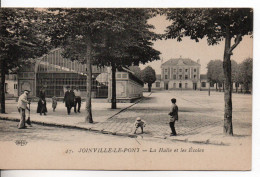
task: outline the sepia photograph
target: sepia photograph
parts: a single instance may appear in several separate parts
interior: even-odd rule
[[[253,25],[254,9],[249,8],[0,8],[0,120],[0,169],[60,169],[83,170],[230,170],[249,171],[252,167],[252,113],[253,81]]]

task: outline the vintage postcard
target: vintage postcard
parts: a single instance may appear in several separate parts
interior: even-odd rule
[[[253,86],[252,82],[253,72],[253,8],[55,8],[0,8],[0,39],[1,46],[0,68],[1,74],[0,85],[0,169],[76,169],[99,170],[251,170],[252,158],[252,108]]]

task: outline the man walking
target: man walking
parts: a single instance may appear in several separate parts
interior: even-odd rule
[[[74,92],[72,90],[71,91],[69,86],[65,87],[67,88],[67,92],[66,90],[63,102],[65,102],[65,106],[67,107],[67,112],[69,116],[71,112],[71,109],[74,105],[74,98],[75,100],[74,96]]]
[[[76,114],[76,112],[80,113],[81,101],[81,93],[79,89],[79,87],[76,87],[75,91],[74,89],[75,98],[75,102],[74,111]],[[77,112],[76,108],[78,104],[78,110]]]
[[[26,128],[25,124],[25,120],[26,116],[25,111],[26,109],[30,111],[28,107],[27,106],[28,102],[30,105],[30,101],[29,103],[28,98],[29,90],[25,90],[23,94],[21,95],[20,96],[18,100],[18,104],[17,107],[21,117],[20,121],[18,125],[18,129],[22,129]]]
[[[172,136],[176,136],[177,134],[175,128],[175,121],[178,121],[178,106],[176,104],[176,99],[174,98],[171,99],[172,104],[171,109],[169,115],[171,116],[169,124],[172,132],[171,135]]]

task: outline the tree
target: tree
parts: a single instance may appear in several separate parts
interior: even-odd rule
[[[225,85],[224,102],[225,100],[224,127],[223,129],[225,134],[229,135],[233,135],[232,116],[232,92],[231,69],[231,61],[230,59],[233,51],[241,41],[243,36],[247,35],[251,35],[253,30],[253,9],[245,8],[225,8],[215,9],[211,8],[199,9],[184,9],[167,9],[163,11],[167,16],[167,19],[173,23],[167,27],[166,36],[167,39],[171,39],[173,38],[181,41],[183,37],[188,36],[193,40],[199,43],[199,39],[206,37],[209,45],[219,44],[220,41],[225,40],[225,44],[223,62]],[[231,45],[231,40],[234,39],[234,44]]]
[[[151,92],[152,82],[153,84],[156,80],[156,75],[155,71],[152,67],[148,66],[142,70],[142,80],[145,81],[143,82],[148,84],[148,92]]]
[[[84,63],[87,63],[87,77],[86,118],[85,120],[91,123],[93,122],[91,110],[91,75],[92,77],[91,65],[94,64],[101,67],[104,66],[110,66],[112,71],[112,99],[111,108],[116,108],[116,88],[115,75],[116,69],[122,66],[126,66],[139,63],[139,62],[144,63],[155,59],[159,59],[159,52],[153,49],[151,40],[157,37],[148,29],[152,27],[146,23],[148,19],[151,15],[143,9],[52,9],[54,18],[52,31],[50,34],[54,45],[60,45],[67,50],[65,50],[64,56],[73,60],[78,60]]]
[[[249,93],[251,88],[252,88],[252,72],[253,62],[252,58],[248,58],[244,60],[240,65],[241,65],[240,68],[240,75],[241,83],[242,83],[246,93]]]
[[[231,74],[232,80],[232,86],[233,84],[234,83],[235,83],[236,91],[237,93],[238,89],[239,77],[239,66],[235,60],[231,60],[231,72],[232,70]]]
[[[216,91],[218,90],[217,88],[218,84],[222,84],[223,80],[223,67],[222,69],[223,62],[220,60],[212,60],[208,63],[207,68],[208,68],[207,75],[208,81],[216,84]]]
[[[147,24],[148,18],[149,19],[155,15],[154,11],[150,9],[112,9],[114,15],[115,15],[114,19],[116,24],[120,24],[117,30],[111,31],[106,31],[104,35],[104,47],[96,48],[96,54],[94,57],[98,63],[102,65],[111,66],[112,76],[112,93],[111,108],[116,110],[116,81],[115,76],[116,70],[124,66],[139,65],[139,63],[144,64],[149,61],[158,60],[160,52],[152,48],[153,45],[152,40],[157,40],[160,36],[154,33],[150,30],[154,26]]]
[[[27,59],[38,57],[42,55],[48,51],[48,37],[44,34],[46,21],[43,21],[42,17],[44,16],[44,13],[33,9],[18,9],[2,8],[0,11],[0,59],[1,81],[1,88],[0,86],[1,94],[1,113],[5,113],[5,94],[4,92],[5,76],[10,71],[26,63]]]

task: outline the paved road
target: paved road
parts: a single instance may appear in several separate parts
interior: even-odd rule
[[[117,146],[127,144],[133,144],[133,143],[141,145],[141,144],[146,143],[158,145],[170,145],[179,146],[183,147],[192,145],[189,143],[183,143],[183,142],[160,139],[153,139],[151,142],[151,139],[144,139],[140,136],[136,138],[124,137],[104,134],[89,132],[91,131],[86,131],[64,128],[51,127],[47,126],[33,125],[33,127],[29,127],[26,129],[17,129],[17,122],[10,121],[0,120],[0,132],[1,142],[16,142],[16,140],[25,140],[29,143],[43,143],[46,145],[49,143],[76,144],[98,144],[104,146],[107,144],[111,144],[116,147]],[[195,145],[199,147],[203,147],[203,145]]]
[[[148,123],[145,129],[145,136],[164,136],[170,134],[170,129],[168,124],[169,120],[168,114],[170,110],[171,103],[170,101],[173,97],[177,99],[177,104],[179,107],[179,122],[176,122],[176,129],[179,136],[183,136],[207,134],[222,134],[223,119],[224,111],[224,97],[223,93],[217,92],[212,92],[210,97],[207,92],[193,91],[164,91],[160,92],[155,92],[149,97],[111,119],[103,123],[103,127],[99,125],[99,128],[114,132],[133,132],[134,128],[133,124],[137,116],[139,116]],[[251,135],[251,120],[252,110],[251,95],[233,94],[233,119],[234,133],[239,135],[246,136]]]
[[[173,138],[180,140],[199,141],[206,141],[213,138],[214,139],[218,138],[220,144],[223,138],[222,138],[224,107],[224,97],[223,93],[213,91],[209,97],[206,92],[194,91],[162,91],[160,92],[156,92],[142,101],[123,112],[112,118],[107,120],[111,111],[105,107],[107,103],[96,103],[92,110],[100,113],[99,109],[104,111],[102,113],[103,120],[95,124],[86,124],[82,123],[84,119],[84,113],[74,115],[70,117],[63,116],[63,115],[59,113],[66,110],[61,108],[57,112],[51,113],[47,116],[39,116],[39,120],[46,121],[52,121],[60,123],[70,123],[73,125],[78,125],[91,126],[90,128],[97,131],[128,135],[133,133],[135,128],[133,124],[137,116],[139,116],[146,121],[147,125],[144,130],[145,133],[139,136],[147,138],[156,137],[164,138],[169,136],[170,132],[168,115],[171,104],[170,100],[174,97],[177,99],[177,104],[179,107],[179,121],[175,123],[178,136]],[[252,95],[233,94],[233,124],[235,137],[251,137],[252,113]],[[50,132],[54,131],[52,138],[58,140],[59,138],[63,139],[59,132],[54,132],[56,131],[50,128]],[[97,105],[101,104],[102,109]],[[200,140],[197,138],[203,138]]]

